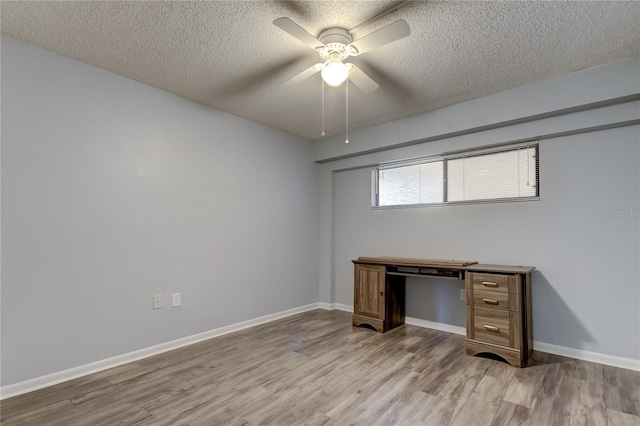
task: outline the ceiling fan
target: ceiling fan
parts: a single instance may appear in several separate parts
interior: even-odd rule
[[[337,86],[341,84],[348,78],[365,93],[370,93],[376,90],[379,86],[375,81],[354,64],[343,62],[349,58],[357,56],[376,48],[403,38],[410,35],[410,29],[405,20],[398,20],[367,35],[353,42],[350,32],[343,28],[334,27],[324,30],[317,38],[288,18],[283,17],[275,20],[273,24],[313,49],[320,55],[322,61],[308,68],[280,85],[282,87],[288,87],[301,82],[320,72],[324,82],[332,86]]]

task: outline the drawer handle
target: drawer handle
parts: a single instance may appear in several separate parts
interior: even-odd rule
[[[484,325],[485,330],[493,332],[498,332],[499,334],[500,330],[499,327],[488,325]]]
[[[498,287],[498,284],[494,282],[482,282],[483,285],[489,287]]]
[[[497,305],[499,304],[498,300],[492,299],[484,298],[482,299],[486,304]]]

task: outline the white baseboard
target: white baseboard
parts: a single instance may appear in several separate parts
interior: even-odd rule
[[[353,307],[349,305],[341,304],[337,303],[333,303],[319,302],[319,308],[327,310],[339,310],[348,312],[353,313]]]
[[[405,321],[406,324],[448,332],[461,335],[466,335],[466,328],[442,323],[440,323],[406,316]],[[353,306],[344,304],[320,302],[320,308],[330,310],[338,310],[353,313]]]
[[[583,350],[545,343],[546,342],[533,341],[533,349],[537,351],[563,356],[580,360],[621,368],[637,371],[640,371],[640,360],[626,358]],[[405,323],[425,328],[438,330],[460,335],[466,335],[466,328],[462,327],[410,317],[405,317]],[[327,303],[321,303],[321,309],[335,309],[353,313],[353,307],[349,305],[339,304],[335,303],[331,304]]]
[[[417,318],[409,317],[405,317],[405,323],[411,325],[419,326],[420,327],[438,330],[460,335],[466,335],[466,328],[458,326],[430,321]]]
[[[223,335],[300,313],[320,308],[320,303],[314,303],[307,305],[290,309],[207,331],[146,348],[91,363],[6,386],[0,387],[0,400],[30,392],[98,372],[124,364],[176,349]]]
[[[344,311],[351,313],[353,313],[353,307],[349,305],[334,303],[333,305],[334,309]]]
[[[92,363],[13,384],[0,387],[0,400],[37,390],[121,365],[216,337],[304,312],[316,309],[337,310],[353,312],[353,306],[336,303],[317,302],[303,306],[286,310],[200,333]],[[626,358],[534,341],[534,350],[591,362],[637,371],[640,371],[640,360]],[[405,322],[411,325],[438,330],[461,335],[467,334],[465,328],[457,326],[410,317],[406,317]]]
[[[593,352],[551,344],[543,342],[534,341],[534,350],[581,360],[636,371],[640,371],[640,360],[637,360]]]
[[[332,310],[334,309],[333,304],[325,302],[318,302],[318,307],[321,309],[328,310]]]

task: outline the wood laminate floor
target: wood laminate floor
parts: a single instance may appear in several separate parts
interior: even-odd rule
[[[465,355],[465,337],[407,325],[383,334],[351,326],[351,315],[346,312],[315,310],[210,340],[34,392],[2,401],[0,407],[1,425],[260,425],[500,425],[640,425],[640,373],[536,352],[531,366],[520,370],[496,361]]]

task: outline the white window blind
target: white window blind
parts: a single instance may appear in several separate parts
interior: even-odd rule
[[[378,206],[401,205],[406,205],[428,203],[437,203],[443,201],[443,164],[441,160],[436,162],[421,163],[388,168],[379,169],[378,174]]]
[[[462,201],[504,199],[527,197],[535,197],[537,193],[537,174],[536,147],[523,147],[507,151],[469,156],[447,160],[447,177],[448,195],[447,202]]]
[[[414,160],[376,167],[376,189],[375,206],[395,206],[425,204],[435,204],[492,200],[507,200],[533,198],[538,197],[538,146],[536,142],[524,145],[512,146],[490,151],[461,153],[436,160],[432,159]]]

